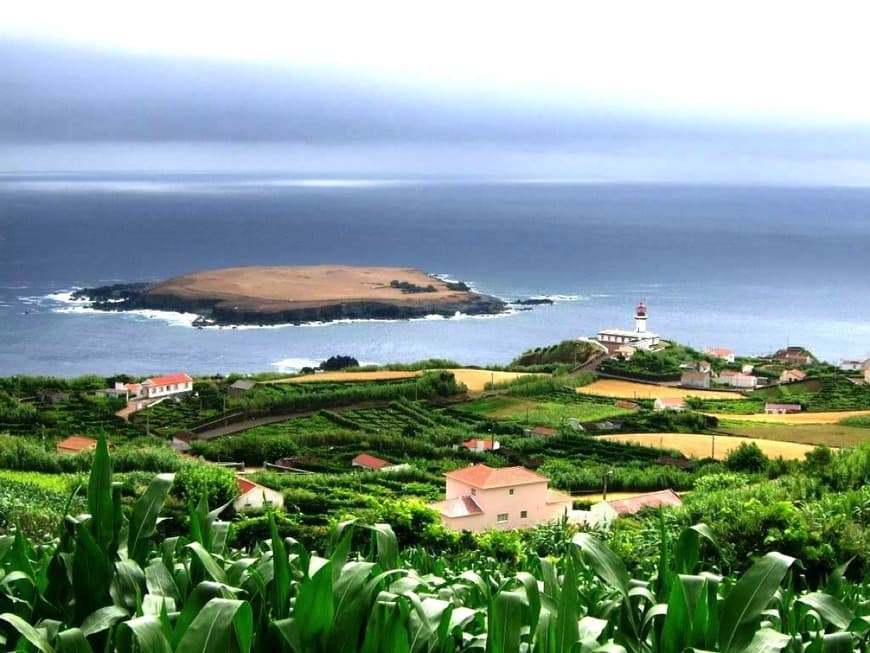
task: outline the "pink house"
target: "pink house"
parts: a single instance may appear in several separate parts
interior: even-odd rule
[[[481,531],[492,528],[502,530],[531,527],[541,523],[557,519],[573,508],[571,496],[548,489],[548,478],[522,467],[494,468],[480,464],[446,473],[446,500],[429,506],[439,513],[443,524],[453,530]]]

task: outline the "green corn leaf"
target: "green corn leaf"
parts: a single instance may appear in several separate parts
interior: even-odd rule
[[[206,572],[212,581],[223,584],[227,583],[226,575],[222,567],[200,542],[192,542],[185,546],[190,549],[194,554],[196,559],[198,559]]]
[[[160,559],[155,559],[144,569],[145,582],[147,590],[151,594],[164,596],[172,598],[177,602],[180,601],[180,593],[178,588],[172,575],[166,567],[165,563]]]
[[[568,651],[579,638],[578,622],[579,618],[579,607],[577,577],[572,556],[568,554],[565,558],[565,565],[556,620],[555,644],[558,651]]]
[[[529,623],[534,627],[538,620],[541,610],[542,601],[537,579],[531,574],[527,572],[519,572],[516,577],[522,584],[525,590],[529,605]]]
[[[181,639],[185,634],[189,626],[207,603],[214,598],[233,598],[232,592],[223,584],[207,581],[203,581],[196,586],[184,602],[183,608],[177,619],[171,638],[172,648],[176,648]]]
[[[753,565],[730,590],[722,604],[719,635],[720,650],[724,653],[743,650],[755,636],[760,616],[773,598],[782,580],[795,559],[772,551],[767,554]]]
[[[486,653],[518,653],[520,649],[520,635],[524,620],[524,615],[527,611],[528,604],[525,592],[521,590],[514,590],[510,591],[502,590],[494,596],[488,617],[486,647]]]
[[[174,653],[224,653],[235,650],[245,653],[250,652],[253,636],[253,617],[250,604],[242,600],[214,598],[210,600],[202,609],[190,625],[176,648]]]
[[[326,559],[312,556],[309,566],[308,575],[299,585],[295,604],[292,613],[292,617],[300,629],[302,641],[308,646],[313,646],[315,642],[321,642],[332,626],[334,613],[334,599],[332,577],[332,563]]]
[[[0,616],[0,620],[4,621],[10,625],[33,646],[42,653],[54,653],[54,650],[51,646],[43,630],[35,628],[20,617],[14,614],[5,613]]]
[[[91,532],[84,523],[77,523],[76,528],[76,548],[73,557],[73,589],[75,597],[75,604],[76,622],[80,623],[87,616],[99,608],[111,604],[111,599],[107,591],[110,586],[113,573],[113,566]]]
[[[137,563],[129,558],[115,562],[115,573],[110,586],[110,594],[115,604],[126,608],[129,612],[134,613],[139,607],[145,584],[145,575]]]
[[[396,536],[389,524],[378,523],[371,527],[374,532],[377,556],[377,560],[383,570],[389,570],[399,567],[398,544]]]
[[[272,589],[272,612],[278,620],[288,617],[290,610],[290,598],[291,572],[286,549],[277,529],[273,513],[270,512],[268,518],[269,529],[271,538],[273,570]]]
[[[90,522],[90,529],[96,543],[105,551],[113,551],[113,542],[115,534],[115,508],[113,500],[112,473],[112,465],[105,436],[102,432],[98,437],[98,442],[94,455],[88,487],[87,498],[89,512],[91,516]]]
[[[830,595],[822,592],[813,592],[802,596],[797,599],[797,602],[810,607],[814,609],[825,622],[832,624],[842,630],[848,629],[855,617],[854,612],[847,608],[842,602]]]
[[[143,653],[173,653],[164,631],[164,625],[158,616],[149,615],[122,622],[119,627],[118,637],[120,653],[131,653],[136,650]],[[133,640],[136,644],[135,649],[132,645]]]
[[[77,628],[72,628],[59,632],[56,639],[56,647],[58,653],[93,653],[93,650],[83,631]]]
[[[711,529],[705,524],[696,524],[683,530],[674,549],[674,562],[676,574],[691,574],[695,572],[695,568],[700,558],[700,541],[702,537],[708,541],[718,550],[718,543]]]
[[[770,628],[761,628],[755,632],[749,643],[745,648],[739,649],[742,653],[777,653],[787,647],[792,641],[791,637]]]
[[[129,616],[129,612],[125,609],[121,607],[112,605],[97,610],[86,617],[82,622],[80,626],[81,632],[87,637],[104,631],[110,628],[117,623]]]
[[[331,532],[329,544],[327,548],[327,555],[333,563],[334,572],[338,574],[346,563],[350,550],[353,535],[355,527],[355,520],[350,520],[339,523],[335,526]]]
[[[127,552],[129,557],[137,561],[140,565],[144,565],[146,556],[149,550],[150,539],[155,535],[158,516],[164,505],[174,478],[174,474],[159,474],[150,483],[147,490],[136,502],[129,523],[127,543]]]
[[[349,562],[344,565],[334,583],[334,626],[330,638],[329,650],[337,653],[344,652],[355,652],[359,647],[359,642],[365,630],[366,616],[372,605],[374,586],[369,586],[369,578],[376,564],[368,562]]]

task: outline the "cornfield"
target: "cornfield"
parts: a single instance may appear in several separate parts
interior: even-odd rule
[[[795,589],[803,586],[799,562],[775,552],[762,557],[740,578],[716,576],[706,556],[716,557],[715,536],[702,524],[687,529],[673,542],[663,536],[655,575],[646,579],[631,578],[622,560],[589,533],[575,535],[559,558],[536,558],[520,573],[507,573],[495,561],[483,559],[471,569],[459,569],[433,555],[422,565],[431,573],[416,572],[414,558],[401,558],[393,531],[386,523],[363,527],[347,521],[334,528],[321,556],[309,552],[292,539],[281,539],[272,521],[270,538],[248,552],[226,547],[230,523],[220,520],[221,509],[208,512],[204,499],[189,508],[188,535],[157,541],[159,515],[174,478],[158,474],[127,517],[122,513],[119,487],[112,482],[111,462],[105,442],[100,440],[88,486],[87,514],[66,517],[49,545],[30,542],[18,532],[0,538],[0,641],[7,650],[51,652],[213,652],[284,651],[298,653],[443,653],[454,650],[499,653],[730,651],[866,651],[870,626],[865,588],[847,583],[841,566],[822,590]],[[351,550],[352,534],[361,527],[371,533],[371,549],[357,554]]]

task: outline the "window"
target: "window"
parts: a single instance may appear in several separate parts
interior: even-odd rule
[[[472,495],[470,496],[476,496],[477,493],[475,488],[471,488],[470,494]]]
[[[512,496],[513,496],[515,491],[514,488],[510,488],[509,491],[509,495]]]
[[[528,517],[527,512],[528,511],[524,510],[520,512],[520,517],[521,519],[525,519]]]
[[[508,513],[499,513],[497,516],[497,523],[503,523],[508,521],[508,517],[509,517]]]

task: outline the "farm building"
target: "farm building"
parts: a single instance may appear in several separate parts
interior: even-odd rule
[[[693,370],[687,370],[682,373],[680,383],[681,386],[706,389],[710,387],[711,380],[711,376],[710,372],[704,372]]]
[[[704,353],[726,361],[730,363],[733,363],[735,359],[735,353],[731,350],[723,348],[705,348]]]
[[[472,451],[477,451],[477,452],[498,450],[500,448],[500,444],[497,440],[478,438],[473,438],[461,443],[462,446]]]
[[[590,521],[595,524],[608,524],[618,517],[624,515],[634,514],[645,508],[652,508],[677,507],[682,505],[682,499],[671,489],[644,494],[628,498],[608,501],[602,501],[593,505],[590,511]]]
[[[784,349],[779,350],[769,357],[771,359],[795,365],[811,365],[817,361],[808,350],[803,347],[797,346],[789,346]]]
[[[572,509],[572,498],[568,495],[548,490],[548,478],[522,467],[494,468],[481,464],[459,469],[445,474],[446,480],[445,500],[428,506],[438,512],[444,525],[450,529],[477,532],[492,528],[503,530],[531,527],[547,521],[558,519]]]
[[[47,390],[42,390],[36,393],[38,400],[43,403],[56,404],[68,401],[70,398],[69,392],[52,389],[45,389]]]
[[[870,358],[864,361],[860,360],[842,360],[840,365],[840,369],[844,371],[863,371],[866,369],[870,369]]]
[[[235,500],[233,504],[234,509],[238,512],[243,512],[261,510],[267,507],[278,508],[283,508],[283,495],[279,492],[258,484],[246,478],[238,478],[237,481],[240,495]]]
[[[76,435],[72,435],[59,442],[56,446],[56,450],[58,454],[67,455],[72,455],[77,454],[83,451],[94,450],[98,444],[96,439]]]
[[[681,411],[686,410],[687,406],[685,399],[676,397],[672,398],[666,397],[664,398],[659,398],[655,399],[654,406],[654,411],[662,411],[666,410]]]
[[[783,414],[798,413],[802,411],[802,406],[798,404],[765,403],[764,414]]]
[[[251,380],[239,379],[227,387],[227,393],[230,398],[237,399],[242,398],[245,393],[256,387],[257,383]]]
[[[790,383],[795,382],[802,381],[806,378],[807,374],[801,370],[793,369],[787,369],[782,372],[779,378],[780,383]]]
[[[756,388],[758,384],[758,380],[756,376],[745,374],[741,371],[731,370],[723,370],[717,377],[717,382],[721,384],[733,387],[747,389],[752,389]]]
[[[365,453],[359,453],[351,462],[352,467],[358,467],[370,471],[379,471],[391,465],[390,462]]]

